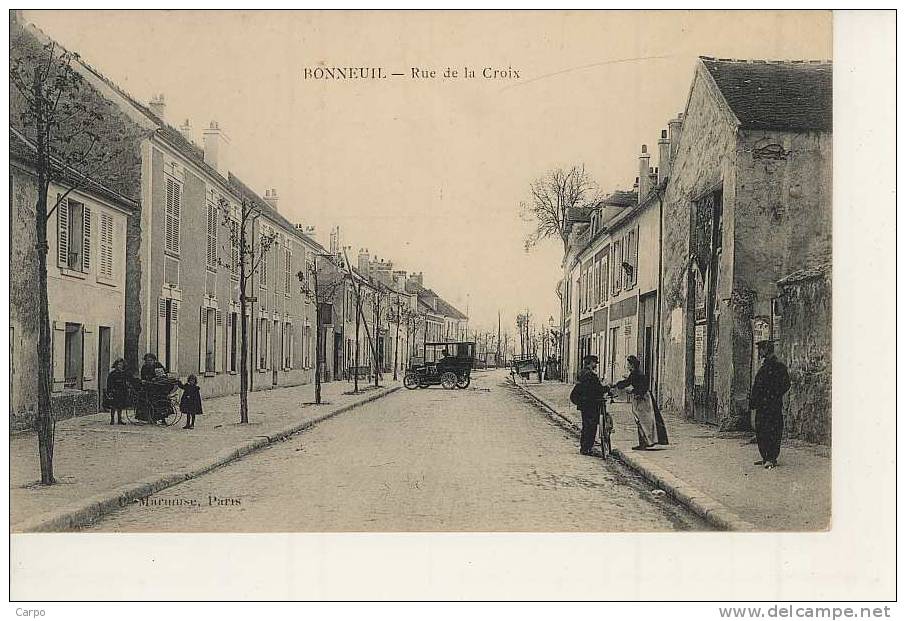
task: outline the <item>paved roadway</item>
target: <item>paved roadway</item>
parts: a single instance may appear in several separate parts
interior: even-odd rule
[[[707,528],[700,520],[666,498],[650,494],[651,487],[621,466],[578,454],[577,440],[549,419],[507,382],[503,371],[477,372],[470,389],[450,391],[437,387],[412,391],[404,390],[324,422],[300,434],[207,475],[160,492],[144,505],[138,503],[108,516],[86,530],[122,532],[206,532],[449,531],[669,531]]]

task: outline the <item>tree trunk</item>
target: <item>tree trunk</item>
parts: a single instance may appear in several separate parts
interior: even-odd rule
[[[318,282],[317,259],[316,257],[313,271],[314,299],[316,307],[316,350],[315,389],[315,404],[321,404],[321,368],[322,362],[321,358],[322,344],[322,336],[321,332],[322,318],[322,313],[318,295]]]
[[[240,360],[240,425],[249,423],[248,412],[249,371],[248,366],[248,322],[246,318],[247,301],[246,296],[247,279],[245,261],[245,214],[243,214],[244,221],[240,230],[240,255],[239,259],[240,279],[240,323],[241,327]]]
[[[37,346],[37,353],[39,374],[38,383],[38,408],[36,424],[41,475],[41,484],[50,485],[56,483],[53,472],[53,458],[55,422],[51,408],[52,365],[48,294],[47,285],[47,194],[48,182],[46,171],[40,164],[46,162],[43,140],[39,138],[38,171],[38,182],[39,194],[36,212],[36,248],[38,257],[39,299],[39,338]]]
[[[356,341],[355,344],[355,356],[353,372],[354,378],[354,392],[357,393],[359,388],[358,385],[358,369],[360,361],[360,348],[359,339],[360,341],[361,302],[358,290],[356,292],[356,307],[357,305],[355,332]]]
[[[39,73],[36,68],[34,75],[33,90],[36,133],[36,170],[38,181],[38,200],[36,206],[36,249],[38,257],[39,319],[39,337],[37,347],[38,373],[38,408],[36,425],[41,476],[41,484],[50,485],[55,483],[53,469],[54,428],[55,424],[51,407],[52,363],[47,282],[47,255],[48,251],[47,236],[47,200],[50,177],[50,159],[47,149],[47,138],[49,130],[41,103],[43,95]]]
[[[393,377],[394,381],[398,380],[398,369],[399,357],[398,353],[399,345],[399,331],[401,319],[401,313],[399,304],[399,300],[397,297],[397,321],[394,345],[394,372]]]

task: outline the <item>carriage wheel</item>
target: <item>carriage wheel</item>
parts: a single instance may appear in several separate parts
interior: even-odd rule
[[[463,389],[467,388],[470,384],[470,375],[463,375],[458,378],[456,384],[457,388]]]
[[[177,403],[173,402],[168,415],[164,418],[165,426],[172,426],[178,424],[182,419],[182,413]]]
[[[418,388],[420,383],[419,378],[416,374],[411,373],[407,373],[404,378],[403,383],[404,387],[411,390]]]
[[[442,386],[446,389],[453,389],[456,387],[458,379],[455,373],[451,371],[446,371],[441,376],[441,382]]]

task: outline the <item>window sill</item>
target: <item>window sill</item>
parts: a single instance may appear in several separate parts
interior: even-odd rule
[[[231,371],[227,372],[231,375],[238,375],[238,372],[236,371],[231,370]]]
[[[61,266],[60,271],[61,275],[81,280],[85,280],[87,278],[87,274],[80,271],[75,270],[68,268],[62,268]]]
[[[170,250],[167,250],[165,247],[164,251],[166,256],[179,260],[180,256],[179,252],[175,252]]]
[[[119,283],[113,279],[101,276],[97,276],[96,281],[99,285],[100,284],[111,287],[117,287]]]
[[[216,373],[211,371],[207,371],[203,373],[204,378],[205,377],[213,377],[217,374]]]

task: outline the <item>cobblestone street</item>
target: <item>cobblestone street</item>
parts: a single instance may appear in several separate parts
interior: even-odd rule
[[[446,391],[439,388],[399,392],[320,424],[277,445],[217,471],[158,493],[146,504],[137,504],[109,515],[87,530],[103,531],[559,531],[662,531],[706,528],[697,518],[664,497],[653,496],[644,481],[616,465],[578,454],[576,438],[552,422],[506,381],[505,372],[477,373],[469,390]]]

